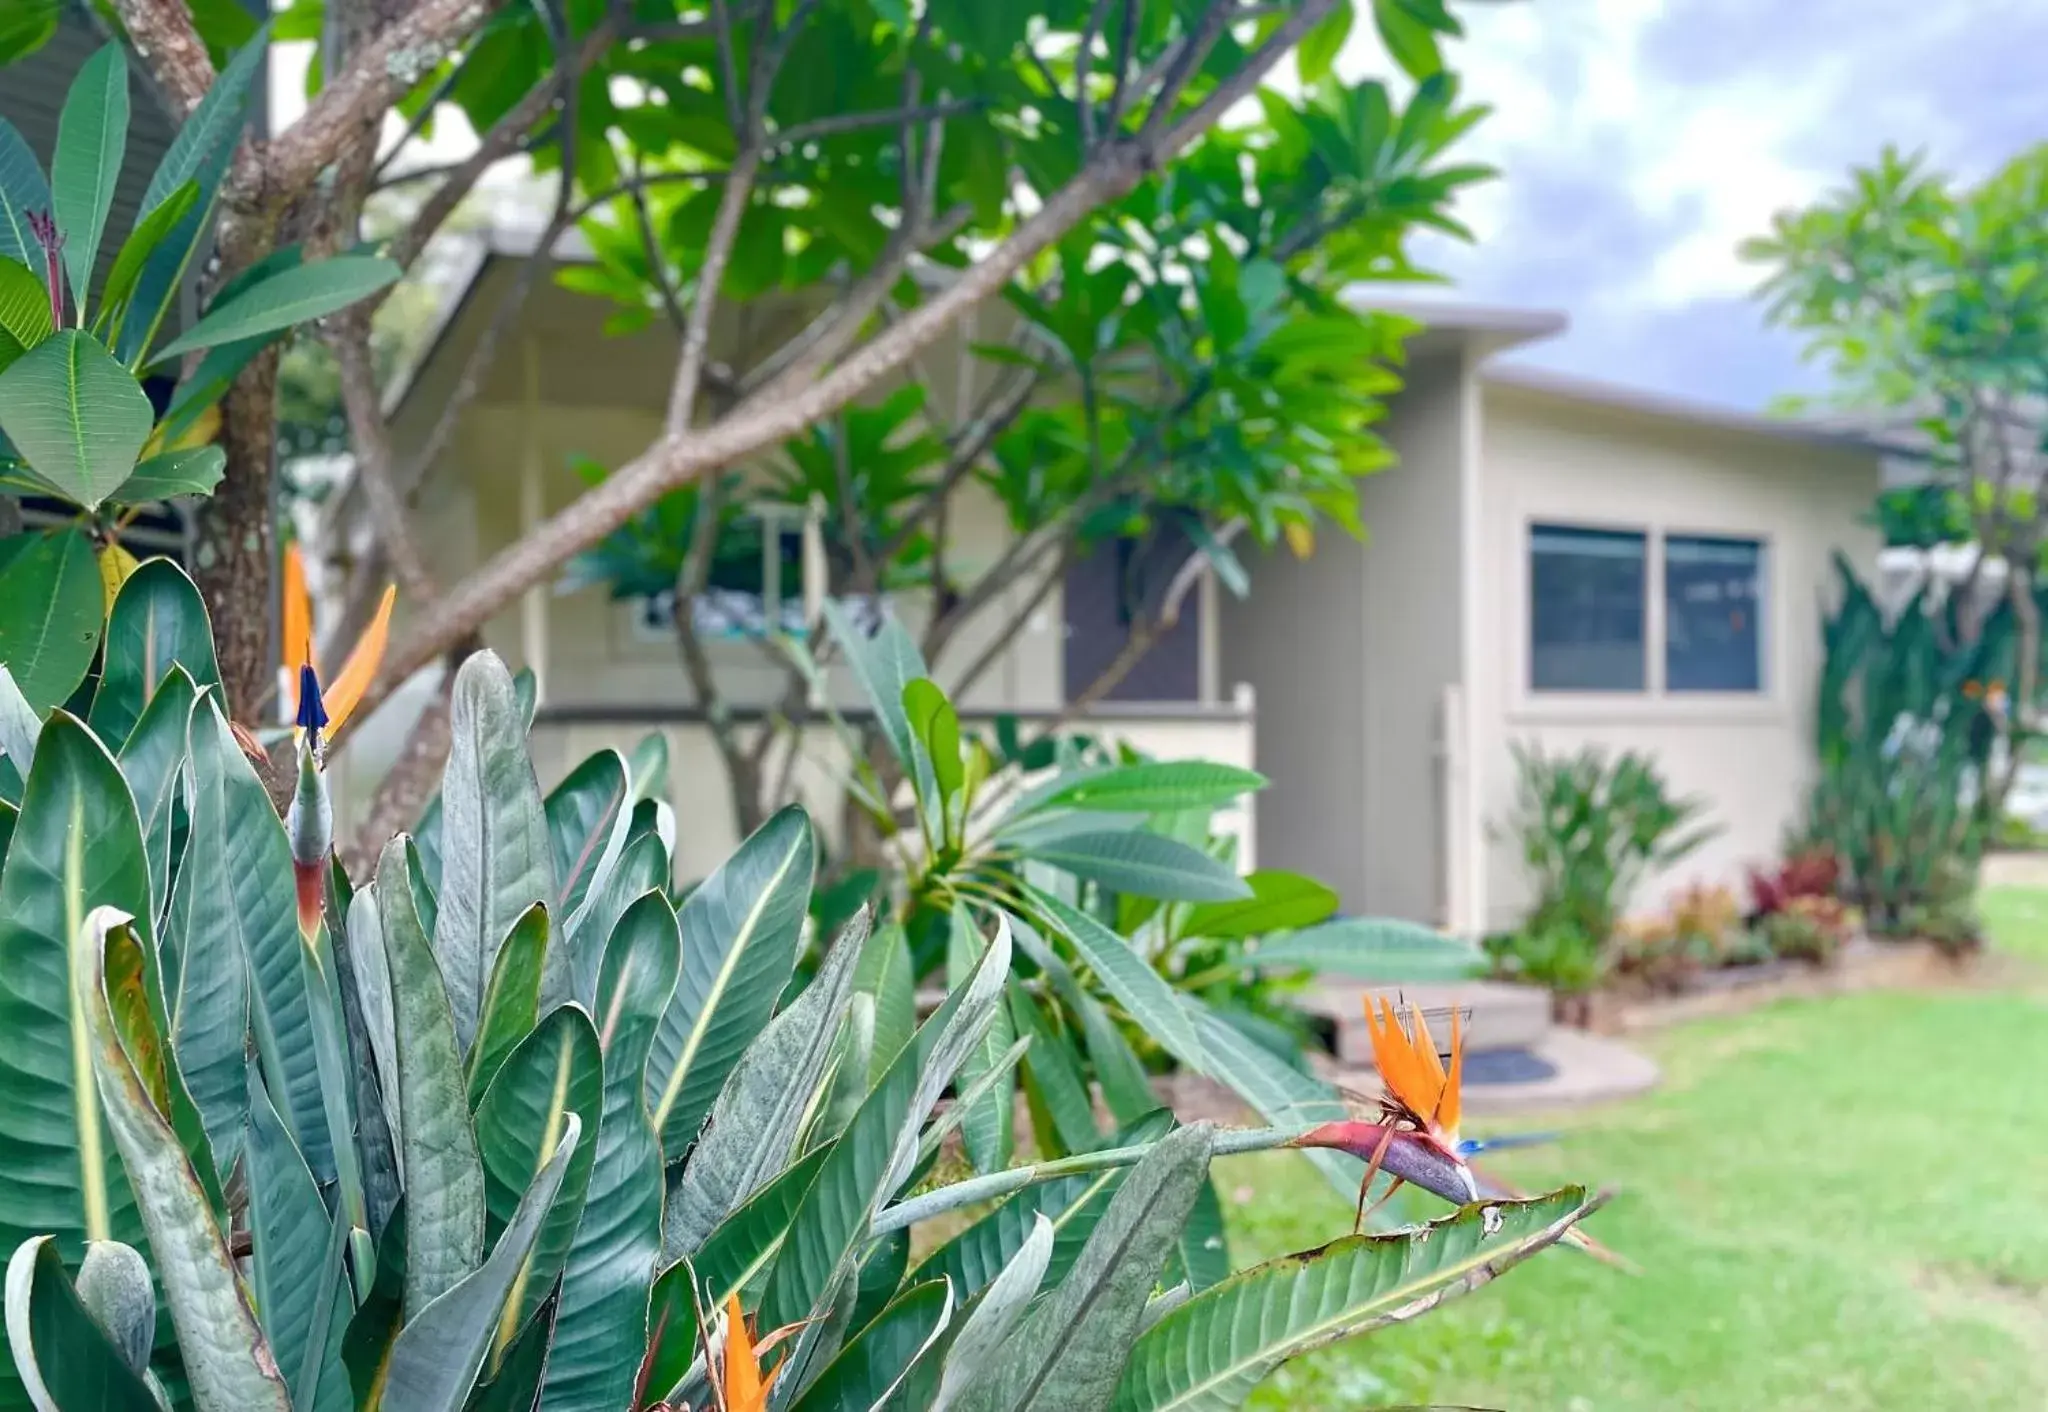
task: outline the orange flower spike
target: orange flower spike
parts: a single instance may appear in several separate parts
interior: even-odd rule
[[[1368,997],[1366,1007],[1369,1031],[1374,1051],[1374,1061],[1388,1094],[1394,1101],[1415,1112],[1426,1112],[1434,1100],[1434,1091],[1425,1094],[1426,1080],[1392,1003],[1375,997]]]
[[[310,660],[312,629],[311,607],[301,547],[296,541],[286,547],[283,558],[281,662],[288,679],[296,684],[301,667]]]
[[[773,1378],[764,1379],[751,1333],[748,1329],[740,1301],[736,1292],[727,1301],[727,1333],[724,1363],[723,1392],[725,1412],[764,1412]]]
[[[1434,1092],[1425,1112],[1433,1112],[1438,1105],[1446,1079],[1446,1074],[1421,1006],[1411,1002],[1410,1009],[1413,1026],[1411,1036],[1414,1053]]]
[[[337,733],[362,699],[380,667],[388,640],[390,621],[395,601],[395,587],[387,586],[375,616],[324,693],[330,732]]]

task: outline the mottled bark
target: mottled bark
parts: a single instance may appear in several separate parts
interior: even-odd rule
[[[275,445],[275,407],[278,355],[274,348],[255,359],[233,386],[223,404],[221,442],[227,457],[225,476],[212,498],[202,502],[196,521],[194,577],[210,613],[228,708],[235,719],[252,722],[275,685],[277,658],[273,650]]]

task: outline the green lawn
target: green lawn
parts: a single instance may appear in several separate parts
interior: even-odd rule
[[[1866,994],[1784,1004],[1670,1031],[1653,1045],[1667,1077],[1657,1093],[1628,1104],[1565,1119],[1572,1131],[1556,1146],[1502,1155],[1500,1174],[1531,1189],[1576,1179],[1621,1189],[1590,1229],[1644,1268],[1633,1278],[1560,1249],[1420,1321],[1339,1347],[1280,1371],[1252,1405],[1301,1411],[1420,1401],[1524,1409],[2031,1409],[2048,1408],[2048,983],[1996,993]],[[1349,1229],[1350,1210],[1297,1155],[1267,1154],[1218,1168],[1239,1262],[1315,1245]],[[1985,908],[2002,948],[2048,961],[2048,893],[2007,889],[1986,895]]]

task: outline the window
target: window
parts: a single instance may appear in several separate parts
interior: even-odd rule
[[[1532,526],[1530,546],[1530,687],[1537,691],[1638,692],[1645,689],[1647,537],[1642,533],[1539,524]]]
[[[1665,690],[1672,692],[1758,692],[1762,685],[1759,613],[1763,588],[1763,548],[1756,540],[1672,535],[1664,540],[1665,614]]]

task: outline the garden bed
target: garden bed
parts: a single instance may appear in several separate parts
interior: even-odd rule
[[[1929,941],[1880,941],[1862,935],[1847,942],[1832,963],[1821,966],[1781,959],[1702,972],[1678,994],[1653,994],[1639,990],[1608,989],[1593,997],[1593,1026],[1615,1034],[1652,1029],[1696,1018],[1741,1011],[1788,999],[1888,988],[1907,989],[1939,988],[1982,980],[1983,959],[1977,954],[1954,957]]]

